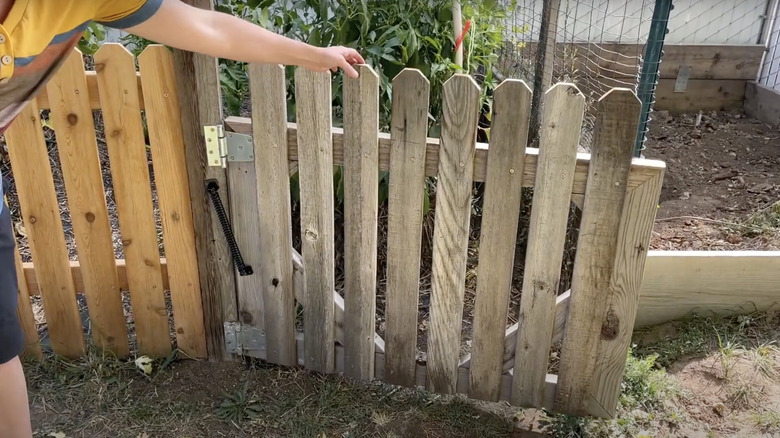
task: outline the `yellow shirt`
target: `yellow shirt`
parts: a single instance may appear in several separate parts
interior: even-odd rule
[[[111,28],[124,29],[141,23],[153,15],[160,7],[162,0],[15,0],[5,20],[0,27],[0,133],[4,132],[26,103],[30,101],[56,71],[62,61],[77,43],[90,22],[97,22]]]

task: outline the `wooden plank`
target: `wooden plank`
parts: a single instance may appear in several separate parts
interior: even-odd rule
[[[780,126],[780,93],[770,88],[752,81],[746,83],[746,89],[744,105],[744,109],[747,115],[770,124],[775,127]]]
[[[640,103],[635,94],[626,89],[612,89],[597,102],[596,126],[593,144],[593,154],[585,197],[572,280],[572,294],[562,347],[556,406],[556,411],[573,415],[591,414],[588,411],[598,359],[594,354],[603,332],[612,330],[608,304],[615,287],[613,280],[614,270],[623,268],[623,262],[616,259],[618,252],[618,235],[614,232],[620,227],[632,154],[631,147],[626,147],[634,139],[639,118]]]
[[[439,164],[433,245],[433,258],[430,321],[428,337],[428,374],[427,387],[430,391],[440,393],[454,393],[458,382],[458,365],[464,292],[472,194],[472,181],[479,99],[479,88],[470,76],[459,74],[448,79],[443,86],[442,154]]]
[[[136,79],[134,57],[121,44],[105,44],[95,54],[96,63],[100,66],[97,78],[100,91],[103,118],[112,175],[112,179],[127,270],[127,282],[130,292],[138,349],[141,354],[167,356],[171,350],[171,340],[158,334],[168,332],[169,326],[164,291],[152,197],[148,162],[143,125],[135,83]]]
[[[100,62],[95,61],[95,71],[85,71],[86,87],[89,98],[89,107],[93,110],[98,110],[102,109],[102,102],[99,90],[99,84],[98,75],[102,66]],[[37,95],[35,99],[40,109],[51,109],[50,97],[47,88],[43,87]],[[135,87],[139,96],[139,105],[143,110],[143,99],[141,89],[140,75],[136,71],[135,76]],[[119,43],[104,43],[104,45],[116,45]]]
[[[515,248],[519,216],[522,202],[522,184],[525,153],[529,129],[532,93],[528,86],[521,80],[506,80],[495,89],[487,180],[485,187],[479,249],[479,261],[477,269],[477,285],[473,325],[472,353],[473,361],[470,374],[469,397],[496,402],[500,390],[504,332],[506,327],[510,293],[512,286]],[[545,96],[545,107],[549,107],[551,103]]]
[[[85,283],[85,296],[87,303],[93,342],[98,348],[106,350],[120,357],[126,356],[129,352],[128,336],[115,267],[112,233],[108,215],[92,111],[89,106],[82,53],[74,48],[63,62],[58,72],[46,85],[51,105],[51,121],[56,129],[57,147],[63,175],[72,225],[83,278]]]
[[[47,324],[51,338],[52,349],[56,354],[70,358],[81,357],[85,351],[84,336],[68,261],[68,254],[48,155],[41,127],[40,112],[34,102],[30,102],[14,121],[4,134],[11,162],[23,220],[33,259],[38,267],[36,275],[40,289],[46,291],[43,295],[43,308],[48,316]]]
[[[45,294],[39,282],[35,264],[31,262],[22,262],[22,269],[24,273],[24,277],[30,296],[39,296]],[[79,261],[69,261],[69,269],[73,280],[74,290],[74,294],[83,293],[85,287],[80,265]],[[129,276],[126,260],[122,259],[115,259],[120,291],[130,291]],[[168,290],[169,286],[167,271],[167,261],[163,258],[159,260],[162,277],[162,290]]]
[[[419,70],[405,69],[393,79],[391,134],[392,140],[389,167],[387,255],[386,331],[385,335],[387,347],[386,366],[386,379],[388,383],[404,386],[413,386],[415,377],[421,252],[422,242],[422,226],[425,190],[425,163],[427,123],[430,89],[430,83]]]
[[[682,318],[695,313],[703,316],[745,314],[761,311],[777,310],[780,306],[778,287],[780,283],[780,251],[649,251],[639,301],[639,311],[636,318],[636,327],[641,328]]]
[[[689,80],[685,92],[675,93],[674,88],[675,79],[661,79],[657,87],[654,110],[666,110],[673,114],[703,111],[729,111],[742,109],[745,96],[746,81],[742,80]]]
[[[306,307],[304,270],[302,256],[294,249],[292,249],[293,283],[293,287],[295,291],[295,298],[301,306]],[[344,330],[345,309],[344,300],[339,293],[333,290],[334,304],[334,338],[337,343],[343,345],[345,337]],[[383,339],[374,332],[374,350],[381,353],[385,353],[385,344]],[[302,358],[298,358],[299,363],[302,364]]]
[[[547,373],[555,318],[555,308],[566,236],[574,171],[585,106],[584,96],[573,84],[558,83],[546,93],[543,125],[541,135],[539,165],[532,203],[520,307],[518,336],[516,343],[514,369],[523,371],[514,376],[513,389],[513,405],[540,407],[544,396],[544,380]]]
[[[627,194],[622,215],[623,219],[618,230],[616,269],[612,273],[610,292],[596,351],[597,362],[592,382],[588,411],[596,416],[614,418],[617,409],[628,351],[632,337],[647,253],[658,206],[663,180],[663,173]]]
[[[40,360],[42,356],[40,341],[30,299],[30,295],[28,286],[25,280],[23,267],[16,243],[11,236],[11,242],[6,242],[10,245],[13,245],[15,271],[18,291],[18,305],[16,313],[20,324],[24,333],[24,354],[34,358]],[[8,214],[8,223],[4,223],[3,226],[11,227],[10,212],[5,196],[2,200],[3,214]]]
[[[379,113],[379,78],[369,65],[362,65],[358,67],[359,79],[346,77],[343,84],[345,149],[344,188],[345,280],[345,376],[359,380],[369,380],[373,378],[374,364],[374,339],[376,316],[377,238],[378,214],[378,135]]]
[[[43,295],[43,304],[53,351],[59,355],[70,358],[81,357],[86,351],[81,321],[69,265],[69,259],[46,144],[43,136],[40,112],[35,102],[30,102],[5,132],[5,136],[17,189],[23,219],[33,259],[37,265],[37,279],[41,289],[45,291]]]
[[[637,187],[655,175],[659,170],[664,168],[664,163],[658,160],[642,159],[633,159],[628,184],[629,188]],[[589,168],[590,153],[578,153],[573,190],[573,198],[580,197],[585,193],[586,181]],[[439,140],[434,138],[427,138],[426,143],[425,166],[425,176],[431,177],[438,175],[439,158],[440,149]],[[477,143],[474,161],[473,181],[478,182],[484,182],[486,177],[487,169],[488,147],[487,143]],[[535,180],[539,149],[529,147],[526,151],[526,163],[524,170],[523,187],[533,187]],[[392,146],[391,134],[386,133],[379,133],[379,169],[383,171],[390,170],[390,153]],[[344,156],[343,130],[339,128],[332,128],[333,161],[334,165],[342,165]],[[298,151],[297,126],[293,123],[288,123],[288,161],[293,162],[298,162]],[[234,117],[228,117],[225,122],[233,132],[251,134],[252,125],[248,118]]]
[[[152,45],[147,47],[138,59],[147,106],[146,115],[154,165],[163,171],[156,173],[156,179],[166,255],[169,266],[170,284],[178,348],[193,357],[207,357],[206,339],[198,269],[198,261],[195,249],[195,230],[190,203],[185,147],[182,132],[179,97],[173,69],[173,56],[165,46]]]
[[[195,248],[197,256],[201,298],[204,316],[205,332],[209,358],[213,360],[228,359],[224,344],[224,321],[237,321],[236,281],[232,264],[232,257],[215,209],[211,205],[204,181],[214,179],[220,187],[218,192],[226,210],[230,210],[226,171],[220,166],[208,166],[203,127],[222,124],[223,119],[217,58],[191,51],[173,50],[174,63],[179,95],[181,126],[182,124],[189,185],[190,207],[194,225],[198,232],[195,237]],[[186,4],[210,11],[215,6],[211,0],[182,0]]]
[[[256,228],[259,232],[258,273],[263,301],[266,332],[271,345],[270,357],[273,362],[287,365],[295,363],[294,334],[294,290],[292,259],[292,238],[290,208],[291,203],[289,185],[287,155],[283,145],[287,144],[285,124],[287,117],[285,78],[284,67],[277,65],[253,65],[249,65],[249,76],[252,101],[253,132],[256,170],[261,177],[256,180],[256,201],[258,212]]]
[[[754,80],[757,75],[764,50],[763,45],[665,44],[662,62],[659,67],[661,79],[676,79],[681,66],[689,66],[689,79],[729,79]],[[592,77],[618,78],[636,81],[639,74],[639,67],[644,51],[644,45],[610,43],[557,43],[556,52],[575,71],[587,72]],[[536,43],[530,43],[526,50],[535,50]]]
[[[260,216],[256,165],[255,161],[266,161],[268,155],[264,154],[251,162],[228,162],[227,171],[228,186],[236,189],[228,190],[230,211],[230,220],[236,242],[241,253],[241,257],[246,265],[243,274],[234,266],[238,299],[238,317],[242,324],[266,330],[263,285],[264,276],[260,275],[261,265],[265,261],[262,256],[263,245],[261,235],[268,233],[276,234],[276,229],[258,227],[258,220]],[[253,142],[250,138],[243,147],[250,150],[254,149]],[[269,286],[275,277],[271,276],[268,280]]]
[[[297,118],[301,143],[304,147],[299,148],[299,179],[300,185],[302,254],[305,266],[306,298],[307,305],[304,309],[304,322],[306,367],[321,372],[331,372],[334,367],[334,332],[333,328],[334,310],[333,293],[335,280],[334,263],[334,212],[333,171],[331,123],[331,72],[317,73],[299,67],[295,73],[295,89]],[[294,363],[294,355],[290,355],[289,362]]]

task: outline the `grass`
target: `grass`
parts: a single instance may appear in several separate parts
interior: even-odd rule
[[[204,363],[176,358],[154,361],[152,372],[146,375],[131,359],[119,359],[91,350],[85,358],[75,361],[48,356],[41,362],[25,362],[37,438],[60,432],[68,437],[136,437],[146,434],[157,437],[203,436],[326,437],[512,437],[514,419],[518,410],[502,404],[488,407],[460,396],[440,396],[420,390],[400,388],[376,383],[360,384],[333,376],[318,375],[301,370],[267,366],[261,362],[233,363]]]
[[[678,379],[666,370],[673,364],[694,360],[707,361],[705,367],[718,375],[718,381],[712,385],[721,387],[723,402],[710,407],[715,417],[727,422],[725,428],[741,427],[749,422],[763,433],[780,433],[780,413],[765,407],[767,385],[777,387],[780,374],[777,366],[780,351],[775,344],[780,335],[780,326],[774,314],[756,313],[748,315],[724,317],[692,317],[668,326],[636,331],[634,338],[636,343],[629,353],[619,401],[617,418],[610,420],[591,420],[563,415],[549,414],[547,431],[555,437],[577,438],[582,437],[645,437],[674,436],[673,431],[693,424],[705,436],[729,436],[709,429],[716,426],[690,415],[689,411],[702,407],[702,395],[683,388]],[[653,332],[661,332],[663,336],[651,336]]]

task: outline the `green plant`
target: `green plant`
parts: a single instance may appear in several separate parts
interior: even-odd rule
[[[94,55],[100,46],[100,44],[104,42],[106,38],[106,33],[104,28],[100,24],[92,22],[88,26],[83,33],[81,38],[77,46],[80,51],[85,55]]]
[[[247,419],[251,420],[255,419],[262,410],[261,406],[258,403],[258,401],[249,397],[249,383],[247,380],[239,390],[232,394],[225,394],[225,398],[216,410],[216,415],[223,420],[237,423]]]

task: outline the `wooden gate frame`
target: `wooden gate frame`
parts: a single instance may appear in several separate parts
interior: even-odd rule
[[[624,169],[625,191],[613,191],[613,195],[623,199],[601,201],[622,204],[622,220],[616,226],[616,240],[612,250],[614,257],[608,278],[596,278],[581,292],[579,300],[568,291],[556,299],[552,343],[563,340],[567,329],[588,334],[577,338],[584,348],[575,345],[563,346],[569,359],[561,364],[569,367],[570,380],[562,382],[554,375],[547,375],[542,399],[512,399],[513,371],[519,323],[507,328],[504,341],[504,361],[498,398],[525,406],[542,407],[572,414],[611,417],[615,413],[622,374],[634,322],[647,251],[665,167],[663,162],[624,156],[624,161],[631,164]],[[305,335],[297,334],[295,362],[271,358],[266,350],[264,333],[230,320],[226,325],[227,343],[231,351],[287,365],[304,365]],[[577,153],[571,200],[582,206],[588,191],[600,189],[585,183],[599,170],[598,161],[604,162],[624,144],[619,138],[610,143],[616,149],[600,156]],[[335,368],[332,372],[346,372],[344,353],[344,300],[334,291]],[[284,167],[293,173],[297,165],[299,127],[293,123],[286,123],[286,133],[278,133],[286,138],[288,149]],[[294,295],[304,307],[304,266],[301,255],[291,250]],[[485,181],[488,174],[488,144],[477,144],[474,162],[474,181]],[[522,186],[529,187],[534,185],[538,169],[539,150],[527,149]],[[224,129],[237,135],[251,135],[259,132],[249,118],[227,117]],[[374,333],[375,362],[372,378],[386,381],[384,341]],[[426,176],[435,176],[438,171],[439,140],[428,138],[426,146]],[[460,360],[456,392],[471,394],[469,374],[472,365],[471,356],[465,356]],[[333,165],[344,165],[345,138],[343,129],[332,128]],[[391,135],[378,132],[379,170],[389,170],[390,164]],[[586,204],[583,213],[583,229],[587,232],[586,222],[606,206],[591,208]],[[426,386],[426,366],[418,363],[414,385]],[[598,300],[593,292],[607,288],[610,292]],[[626,90],[617,90],[618,97],[627,94],[636,100],[634,95]],[[616,105],[626,107],[625,99],[619,99]],[[282,163],[266,159],[271,167]],[[228,174],[232,173],[234,164],[228,164]],[[590,367],[580,367],[581,363],[591,362]],[[619,181],[620,174],[608,176]],[[246,168],[238,167],[241,173],[246,174]],[[288,177],[285,171],[276,177]],[[590,391],[576,390],[585,387]]]

